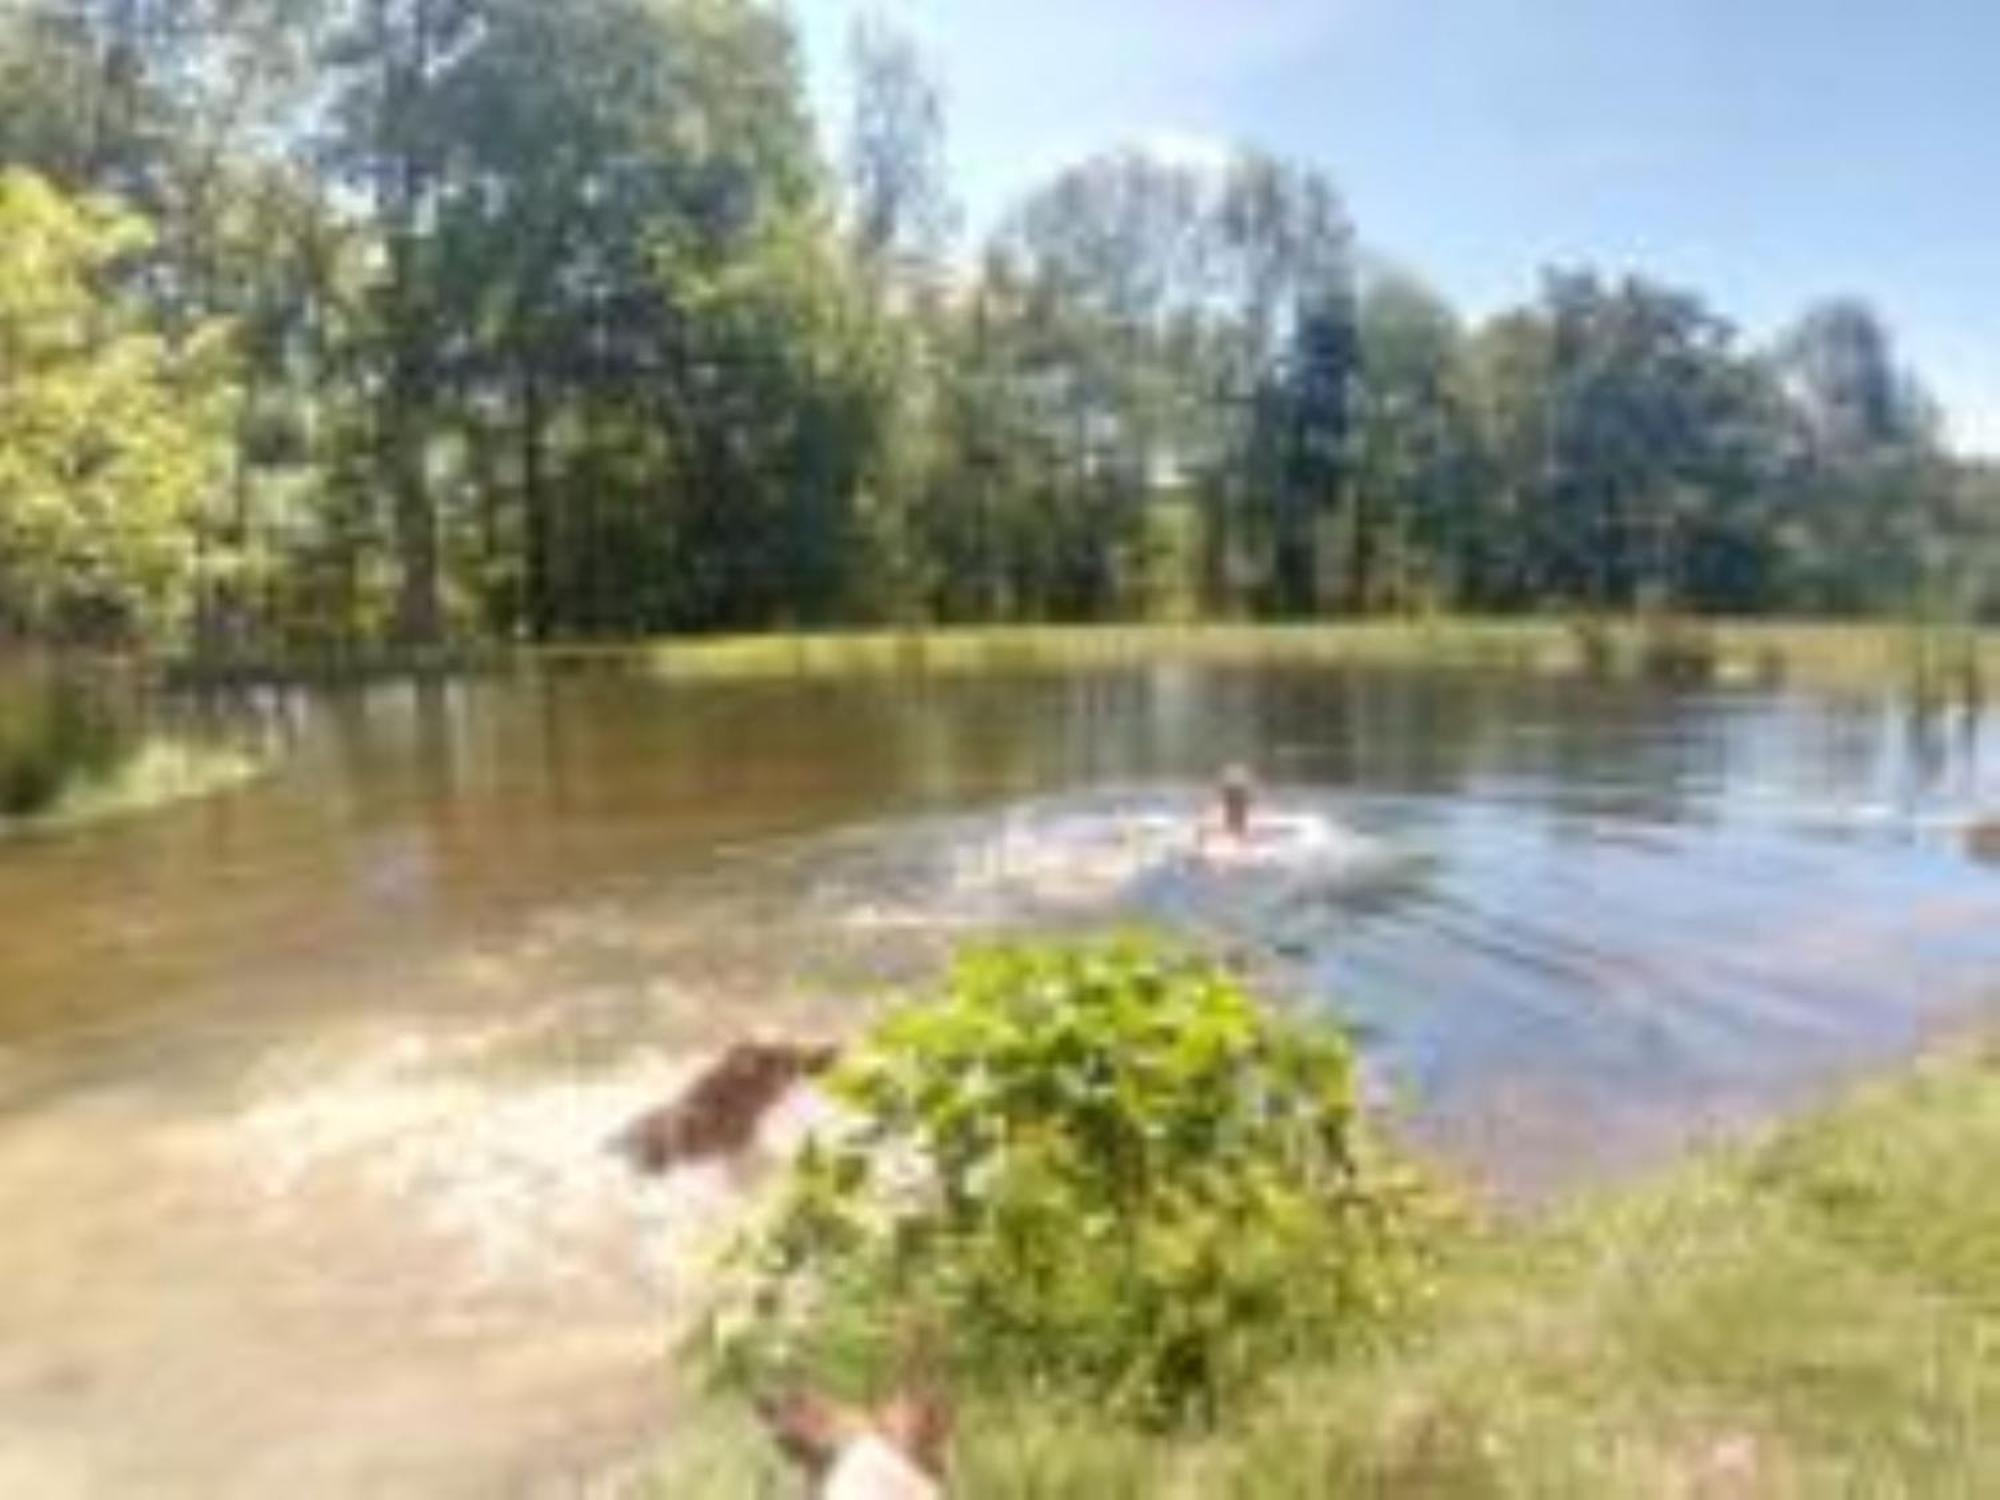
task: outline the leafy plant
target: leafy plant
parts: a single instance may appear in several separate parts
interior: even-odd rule
[[[0,820],[46,812],[75,784],[109,774],[137,746],[130,705],[110,684],[84,675],[34,669],[14,670],[0,660]]]
[[[147,226],[107,200],[71,196],[30,171],[0,170],[0,447],[0,630],[35,638],[117,645],[171,631],[189,610],[198,567],[195,528],[199,509],[224,471],[226,433],[235,406],[223,327],[204,323],[167,339],[142,301],[119,286],[118,270],[151,242]]]
[[[1415,1177],[1370,1146],[1358,1114],[1352,1050],[1340,1034],[1268,1011],[1212,961],[1130,939],[1071,947],[1001,947],[965,955],[940,1000],[891,1014],[830,1078],[849,1124],[804,1152],[771,1215],[736,1248],[736,1273],[707,1330],[722,1372],[751,1381],[804,1365],[819,1379],[880,1380],[913,1336],[929,1342],[961,1386],[1074,1389],[1123,1415],[1161,1423],[1209,1421],[1288,1355],[1333,1352],[1369,1339],[1421,1288],[1426,1194]]]

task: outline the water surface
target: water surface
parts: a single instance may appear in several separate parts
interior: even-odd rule
[[[1681,692],[1532,678],[1163,665],[1151,671],[1037,677],[670,684],[622,673],[514,678],[266,699],[255,712],[293,747],[281,770],[246,788],[144,818],[0,844],[0,1216],[14,1227],[0,1242],[0,1494],[525,1493],[601,1474],[666,1418],[656,1373],[664,1323],[738,1188],[721,1173],[638,1186],[598,1144],[705,1046],[750,1026],[841,1027],[894,985],[922,982],[958,940],[990,930],[1145,919],[1191,932],[1363,1037],[1375,1086],[1413,1131],[1504,1191],[1540,1193],[1658,1158],[1696,1132],[1774,1112],[1972,1012],[2000,977],[2000,874],[1961,853],[1963,821],[2000,798],[2000,756],[1977,714],[1753,691]],[[1239,759],[1260,769],[1272,817],[1319,842],[1253,869],[1205,865],[1181,837],[1217,767]]]

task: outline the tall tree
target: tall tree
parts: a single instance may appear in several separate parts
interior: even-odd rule
[[[1757,386],[1733,349],[1734,330],[1690,294],[1632,277],[1611,284],[1590,273],[1553,273],[1545,281],[1543,304],[1550,340],[1547,464],[1534,521],[1544,591],[1606,607],[1682,592],[1688,551],[1696,532],[1712,526],[1754,486],[1754,476],[1741,472],[1742,446],[1755,430]]]
[[[852,436],[863,449],[857,542],[865,554],[854,571],[852,607],[863,618],[917,619],[933,606],[940,578],[924,549],[925,514],[941,461],[942,393],[952,355],[949,254],[958,216],[946,170],[944,111],[939,84],[912,38],[877,18],[860,22],[849,38],[853,99],[845,160],[845,215],[861,301],[853,335],[869,394],[857,411],[868,419]]]
[[[1431,290],[1404,272],[1378,269],[1362,285],[1358,316],[1361,368],[1354,485],[1378,534],[1385,565],[1366,604],[1443,604],[1474,595],[1480,554],[1487,545],[1464,339],[1453,311]]]
[[[1856,299],[1836,299],[1813,306],[1778,342],[1774,362],[1790,401],[1799,440],[1791,457],[1784,530],[1788,590],[1802,606],[1839,611],[1910,606],[1947,584],[1949,548],[1939,543],[1950,531],[1951,482],[1938,451],[1935,417],[1928,398],[1897,360],[1892,336],[1878,314]]]
[[[1201,157],[1112,150],[1063,170],[1007,213],[969,269],[954,256],[940,89],[906,36],[874,24],[854,36],[855,108],[835,172],[807,115],[791,23],[771,0],[0,0],[0,164],[38,172],[60,208],[12,206],[22,243],[77,245],[68,275],[110,341],[9,371],[15,628],[192,628],[202,641],[599,635],[871,620],[1366,610],[1406,604],[1978,609],[1990,602],[1983,479],[1943,451],[1934,412],[1876,312],[1848,298],[1819,305],[1760,357],[1695,296],[1639,278],[1557,273],[1530,302],[1463,334],[1445,304],[1406,277],[1355,278],[1352,227],[1323,174],[1249,149]],[[83,389],[134,415],[132,443],[95,448],[94,428],[56,419]],[[67,530],[48,507],[65,442],[79,499]],[[160,484],[117,468],[157,439]],[[170,388],[187,406],[177,429],[154,403]]]
[[[1841,298],[1822,302],[1809,309],[1779,342],[1778,361],[1790,394],[1814,443],[1825,453],[1836,457],[1925,438],[1929,424],[1927,402],[1896,361],[1892,337],[1879,315],[1859,299]]]
[[[1333,185],[1314,171],[1248,152],[1232,162],[1215,215],[1222,297],[1232,309],[1224,387],[1249,415],[1234,464],[1243,479],[1219,491],[1210,524],[1248,566],[1253,599],[1268,613],[1307,615],[1324,603],[1365,600],[1373,558],[1366,523],[1352,515],[1347,487],[1358,364],[1351,227]],[[1333,545],[1345,520],[1348,545]]]
[[[0,173],[0,463],[0,632],[128,643],[162,636],[183,617],[196,578],[192,519],[221,470],[232,395],[221,329],[204,329],[175,345],[162,338],[146,305],[121,290],[113,273],[120,259],[144,248],[144,223],[106,203],[68,197],[34,174],[11,168]]]
[[[439,394],[438,348],[440,267],[429,232],[436,218],[449,142],[441,79],[477,37],[488,20],[483,0],[353,0],[324,53],[334,91],[327,159],[347,189],[365,198],[383,250],[371,327],[379,348],[375,428],[378,473],[392,500],[399,577],[394,630],[400,641],[422,645],[441,637],[438,513],[431,483],[429,442]]]
[[[925,281],[939,272],[958,216],[947,183],[943,100],[936,78],[911,37],[876,17],[858,22],[849,40],[854,99],[846,152],[849,211],[856,248],[864,264]]]

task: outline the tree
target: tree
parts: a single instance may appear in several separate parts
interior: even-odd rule
[[[378,473],[391,498],[400,578],[393,631],[406,644],[433,644],[442,634],[437,507],[431,481],[429,444],[440,382],[436,361],[442,331],[437,320],[441,269],[429,231],[437,213],[449,143],[441,80],[447,69],[478,39],[487,18],[481,0],[356,0],[329,43],[323,62],[333,82],[332,127],[326,157],[339,181],[367,202],[382,249],[371,328],[379,345],[375,434]]]
[[[1484,500],[1482,522],[1466,559],[1466,601],[1480,608],[1518,609],[1535,605],[1547,597],[1535,519],[1540,516],[1553,463],[1551,448],[1555,350],[1551,327],[1535,308],[1516,308],[1494,317],[1476,331],[1468,348],[1469,393]]]
[[[1709,552],[1740,530],[1741,512],[1761,490],[1755,466],[1766,413],[1758,373],[1733,349],[1734,331],[1692,295],[1632,276],[1612,284],[1586,272],[1550,274],[1542,292],[1539,376],[1546,382],[1527,419],[1540,427],[1521,451],[1540,473],[1514,475],[1530,557],[1530,587],[1541,596],[1616,608],[1652,599],[1701,601],[1724,564]],[[1735,560],[1730,566],[1761,566],[1755,558]]]
[[[0,454],[0,629],[42,637],[126,641],[165,638],[183,622],[195,578],[192,519],[222,471],[233,392],[227,378],[224,331],[210,326],[171,346],[151,325],[144,305],[117,290],[112,273],[121,257],[143,249],[146,233],[141,222],[101,201],[71,199],[34,174],[14,168],[0,174]]]
[[[285,534],[295,526],[303,496],[323,485],[326,453],[306,436],[329,425],[315,419],[327,365],[309,357],[326,309],[311,247],[329,235],[333,214],[322,181],[290,156],[314,93],[313,41],[328,0],[19,0],[0,20],[0,160],[37,170],[68,191],[112,196],[151,226],[144,247],[117,258],[119,288],[146,302],[161,333],[175,346],[220,320],[233,330],[235,362],[243,387],[228,484],[195,520],[193,545],[204,561],[195,630],[203,645],[268,629]]]
[[[1934,411],[1877,313],[1850,298],[1820,304],[1761,356],[1695,296],[1639,278],[1558,273],[1531,302],[1463,333],[1442,300],[1393,272],[1356,280],[1352,226],[1323,173],[1246,148],[1200,160],[1118,149],[1076,162],[1022,199],[962,269],[955,259],[941,92],[909,38],[876,23],[854,33],[855,108],[836,173],[806,111],[791,23],[775,0],[0,0],[0,165],[30,169],[91,224],[117,219],[117,253],[82,255],[79,283],[122,339],[151,340],[135,390],[171,378],[208,455],[213,412],[228,413],[222,466],[131,532],[185,557],[147,585],[37,597],[37,627],[125,629],[144,618],[210,647],[597,635],[865,621],[1360,611],[1416,605],[1975,610],[1986,602],[1978,478],[1942,450]],[[50,377],[9,371],[18,401],[56,408],[87,350]],[[35,557],[60,553],[41,509]]]
[[[1319,559],[1344,493],[1354,357],[1348,230],[1333,189],[1314,173],[1245,153],[1215,169],[1165,161],[1128,149],[1081,162],[1029,196],[1005,220],[990,245],[979,312],[984,352],[1012,361],[982,378],[989,406],[1015,446],[1035,455],[1031,527],[1008,531],[1031,544],[1015,552],[1037,581],[1016,593],[1023,605],[1086,615],[1150,607],[1163,574],[1180,593],[1198,584],[1218,608],[1244,602],[1287,611],[1312,608],[1324,570]],[[1189,528],[1168,523],[1182,511],[1199,520],[1199,540],[1162,569],[1160,553]],[[991,455],[996,443],[966,445]]]
[[[1382,269],[1363,282],[1358,311],[1361,378],[1358,398],[1355,489],[1378,532],[1386,573],[1365,603],[1444,604],[1471,594],[1476,586],[1478,556],[1489,539],[1483,535],[1468,361],[1459,324],[1450,307],[1413,276]]]
[[[980,378],[1002,441],[1017,445],[1023,478],[1000,528],[1008,593],[1018,608],[1082,619],[1115,612],[1133,593],[1157,479],[1186,467],[1188,453],[1170,420],[1190,372],[1173,360],[1167,336],[1198,289],[1203,184],[1192,171],[1127,150],[1092,159],[1068,170],[1024,199],[996,232],[987,257],[981,352],[989,363]]]
[[[849,217],[857,251],[864,265],[923,283],[938,274],[958,215],[947,183],[944,153],[944,110],[939,86],[911,38],[875,18],[857,24],[849,41],[855,96],[847,148]]]
[[[538,636],[762,624],[787,611],[824,617],[840,595],[851,484],[844,363],[815,341],[841,331],[798,266],[832,245],[789,33],[781,15],[747,0],[407,0],[358,10],[332,55],[340,83],[330,159],[367,200],[383,248],[373,310],[380,472],[394,497],[403,584],[398,633],[414,640],[436,633],[441,605]]]
[[[2000,463],[1989,459],[1968,461],[1959,466],[1948,535],[1956,544],[1956,578],[1952,580],[1966,616],[1990,623],[2000,620]]]
[[[1246,418],[1236,429],[1228,462],[1240,478],[1211,487],[1208,512],[1212,554],[1238,576],[1230,581],[1266,612],[1293,615],[1313,612],[1336,586],[1349,601],[1365,597],[1371,561],[1364,527],[1348,514],[1345,559],[1329,563],[1327,541],[1345,503],[1358,349],[1355,330],[1352,232],[1336,191],[1319,173],[1246,152],[1233,161],[1214,211],[1217,283],[1222,305],[1230,309],[1221,362],[1223,398]]]
[[[1934,411],[1922,388],[1899,364],[1888,328],[1873,310],[1855,299],[1835,299],[1811,308],[1778,343],[1774,363],[1791,406],[1794,437],[1781,524],[1786,590],[1794,603],[1836,612],[1916,606],[1938,590],[1963,593],[1963,585],[1951,582],[1948,536],[1954,532],[1951,478],[1938,452]]]
[[[1857,299],[1840,298],[1822,302],[1809,309],[1779,342],[1777,358],[1787,389],[1818,452],[1839,458],[1886,446],[1925,441],[1931,425],[1926,398],[1896,362],[1892,337],[1876,311]]]
[[[195,0],[32,0],[9,6],[0,23],[0,159],[38,170],[64,190],[116,193],[138,208],[156,209],[169,194],[170,165],[182,133],[185,103],[173,86],[192,66],[200,29]]]
[[[911,38],[877,19],[858,24],[849,41],[855,100],[848,128],[844,206],[853,276],[858,280],[860,320],[853,327],[857,374],[866,385],[865,419],[853,435],[862,448],[855,565],[850,604],[861,618],[916,619],[937,605],[938,575],[924,545],[926,503],[951,504],[951,497],[933,491],[942,456],[943,389],[953,351],[948,258],[957,217],[946,173],[943,106],[939,86]]]

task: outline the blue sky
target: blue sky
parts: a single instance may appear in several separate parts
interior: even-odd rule
[[[1880,307],[1940,402],[1959,445],[2000,454],[2000,0],[1374,0],[794,0],[822,118],[844,114],[847,30],[857,13],[886,14],[922,41],[947,88],[954,176],[974,228],[1060,165],[1107,145],[1145,139],[1191,154],[1241,139],[1320,165],[1340,184],[1365,246],[1417,271],[1475,316],[1529,295],[1542,265],[1577,262],[1644,271],[1698,289],[1753,336],[1767,335],[1820,295],[1858,293]]]

